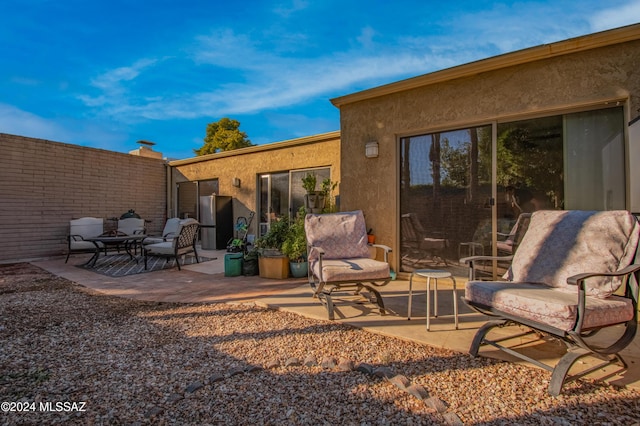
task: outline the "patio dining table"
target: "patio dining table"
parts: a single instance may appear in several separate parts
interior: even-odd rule
[[[118,246],[123,245],[126,252],[130,257],[132,259],[139,260],[131,252],[131,248],[136,244],[143,241],[147,236],[146,234],[120,235],[118,233],[114,234],[109,234],[103,235],[84,239],[87,241],[91,241],[95,245],[96,249],[92,257],[83,265],[94,267],[100,255],[100,253],[104,248],[106,256],[109,245],[118,247]]]

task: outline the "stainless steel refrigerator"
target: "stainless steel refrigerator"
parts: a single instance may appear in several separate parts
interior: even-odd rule
[[[230,196],[211,195],[209,196],[199,196],[199,220],[201,227],[201,248],[207,250],[218,250],[225,249],[233,236],[233,222],[232,199]]]

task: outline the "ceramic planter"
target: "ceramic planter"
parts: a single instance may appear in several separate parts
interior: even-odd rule
[[[304,261],[306,262],[290,262],[289,264],[292,277],[297,278],[301,278],[307,276],[308,272],[308,262]]]

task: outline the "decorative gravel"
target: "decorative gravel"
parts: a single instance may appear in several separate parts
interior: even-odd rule
[[[546,394],[550,374],[540,369],[470,356],[376,334],[329,321],[312,320],[290,313],[244,304],[182,304],[142,302],[100,295],[28,264],[0,265],[0,401],[4,401],[0,424],[92,424],[297,425],[384,425],[495,424],[567,425],[580,424],[625,425],[640,424],[640,392],[584,380],[567,384],[562,395],[554,398]]]

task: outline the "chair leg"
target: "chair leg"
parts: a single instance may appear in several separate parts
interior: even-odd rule
[[[328,315],[328,319],[330,320],[334,320],[335,318],[334,309],[334,305],[332,301],[331,295],[327,293],[317,293],[316,295],[320,301],[325,307],[327,309]]]
[[[67,263],[70,256],[71,251],[68,251],[67,257],[66,258],[65,263]]]
[[[177,254],[175,257],[177,266],[179,271],[181,270],[181,266],[179,261],[179,257]]]
[[[560,360],[553,370],[552,375],[548,389],[548,393],[552,396],[559,396],[569,370],[576,361],[583,356],[589,355],[591,351],[581,348],[573,350],[569,350]]]
[[[385,315],[386,311],[383,300],[380,293],[377,290],[370,286],[364,286],[368,291],[374,295],[375,299],[375,303],[379,306],[380,314],[381,315]]]
[[[485,337],[488,332],[495,327],[499,327],[506,324],[506,320],[496,320],[488,322],[479,328],[474,337],[471,345],[469,350],[469,354],[473,357],[478,356],[480,346],[484,343]]]
[[[552,371],[552,375],[548,389],[548,393],[552,396],[558,396],[561,392],[563,385],[568,382],[577,379],[609,365],[617,363],[621,365],[622,369],[627,369],[628,367],[626,363],[618,353],[607,357],[601,357],[586,348],[574,347],[569,349],[567,353],[563,356]],[[575,363],[579,359],[584,356],[594,356],[604,361],[586,370],[567,377],[570,369]]]

